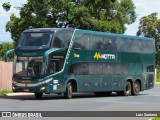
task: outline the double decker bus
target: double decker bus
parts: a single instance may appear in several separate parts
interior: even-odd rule
[[[34,93],[36,98],[41,98],[44,93],[46,94],[53,93],[59,94],[63,93],[65,98],[71,99],[73,95],[72,92],[92,92],[98,95],[106,95],[116,91],[118,95],[130,96],[128,95],[138,95],[140,91],[150,89],[154,87],[155,51],[155,43],[154,39],[150,38],[123,35],[119,34],[114,34],[105,32],[101,32],[86,30],[63,28],[37,28],[26,30],[22,33],[17,46],[14,50],[7,51],[5,55],[5,59],[7,62],[7,57],[11,51],[14,51],[14,59],[13,88],[13,92],[30,92]]]

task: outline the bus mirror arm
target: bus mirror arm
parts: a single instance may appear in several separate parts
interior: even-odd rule
[[[4,61],[7,62],[8,61],[8,57],[10,53],[14,52],[14,49],[12,49],[8,50],[6,53],[5,51],[4,57]]]

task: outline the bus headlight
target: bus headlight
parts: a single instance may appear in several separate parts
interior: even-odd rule
[[[13,90],[15,90],[15,87],[12,87]]]
[[[46,87],[41,87],[40,90],[45,90]]]

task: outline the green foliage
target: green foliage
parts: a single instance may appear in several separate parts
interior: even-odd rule
[[[160,19],[157,18],[157,13],[153,13],[147,16],[145,16],[140,19],[139,29],[137,33],[138,37],[139,36],[151,37],[155,39],[156,51],[157,51],[156,58],[157,56],[156,61],[157,65],[160,65]]]
[[[136,18],[135,13],[135,7],[132,1],[133,0],[79,0],[28,0],[28,2],[24,5],[24,9],[20,9],[20,17],[16,17],[13,13],[10,18],[10,21],[7,22],[6,27],[6,31],[9,31],[11,34],[11,36],[14,41],[15,45],[16,45],[21,33],[26,29],[28,29],[31,25],[33,28],[64,27],[69,27],[81,29],[87,29],[94,30],[111,32],[116,33],[124,33],[126,29],[125,24],[130,24],[134,22]]]
[[[160,120],[160,117],[155,117],[153,118],[151,119],[153,120]]]
[[[160,72],[157,72],[157,75],[156,82],[160,82]]]
[[[13,93],[11,90],[0,90],[0,94],[2,94]]]
[[[3,43],[2,44],[2,48],[0,50],[0,60],[3,60],[4,58],[4,53],[13,48],[13,46],[14,48],[13,43],[5,42]],[[10,60],[13,60],[13,54],[10,54],[9,57]]]

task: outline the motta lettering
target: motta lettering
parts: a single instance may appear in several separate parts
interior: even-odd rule
[[[102,58],[107,59],[115,59],[115,55],[111,54],[101,54]]]
[[[98,60],[99,59],[116,59],[116,56],[113,54],[101,54],[98,52],[96,52],[94,56],[94,58]]]

